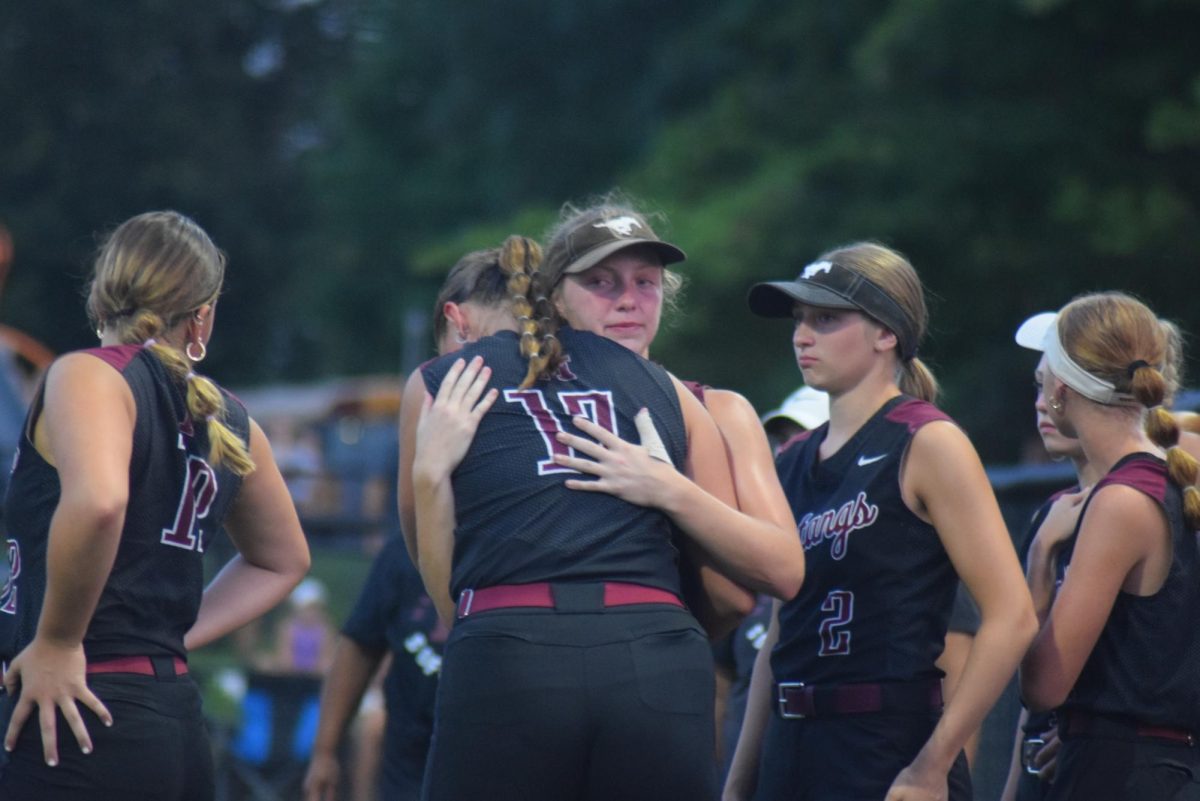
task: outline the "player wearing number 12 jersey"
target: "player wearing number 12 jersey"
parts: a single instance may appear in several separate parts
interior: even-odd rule
[[[187,653],[250,621],[284,598],[309,567],[309,555],[294,509],[261,429],[248,418],[242,405],[195,369],[205,355],[224,271],[224,257],[197,224],[175,212],[152,212],[127,220],[108,237],[97,258],[87,306],[103,347],[64,355],[51,366],[28,416],[7,497],[6,518],[10,571],[0,591],[0,657],[5,663],[3,709],[10,760],[0,773],[0,797],[10,801],[153,799],[157,801],[209,801],[214,795],[213,765],[197,687],[188,674]],[[203,552],[222,523],[239,552],[206,589],[203,585]]]

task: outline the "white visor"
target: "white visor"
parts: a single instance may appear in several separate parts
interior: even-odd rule
[[[1061,344],[1058,334],[1057,325],[1051,325],[1046,332],[1042,343],[1049,370],[1065,384],[1082,395],[1100,404],[1135,406],[1140,405],[1133,395],[1117,391],[1113,384],[1086,371],[1071,359]]]
[[[1022,347],[1037,351],[1042,351],[1046,349],[1044,343],[1048,333],[1056,325],[1057,317],[1057,312],[1043,312],[1034,315],[1025,320],[1016,331],[1015,338],[1016,343]]]

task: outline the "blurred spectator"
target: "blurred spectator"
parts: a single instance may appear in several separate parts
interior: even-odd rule
[[[762,422],[773,448],[777,448],[801,432],[817,427],[829,418],[829,400],[826,393],[806,386],[802,386],[787,396],[779,407],[763,415]]]
[[[303,580],[289,596],[287,614],[276,627],[274,655],[265,666],[271,672],[324,675],[332,662],[336,630],[330,619],[327,607],[327,594],[324,584],[315,578],[310,577]]]
[[[281,422],[272,427],[272,443],[276,459],[294,502],[301,513],[311,512],[319,479],[323,469],[320,442],[316,432],[306,427],[298,428],[291,424]]]

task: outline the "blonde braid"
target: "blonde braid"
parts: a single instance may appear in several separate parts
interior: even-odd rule
[[[528,371],[519,388],[527,388],[539,379],[547,379],[554,375],[563,361],[562,346],[555,334],[560,323],[560,318],[546,291],[544,278],[539,270],[542,254],[540,246],[532,240],[518,236],[509,236],[501,248],[499,264],[502,271],[509,276],[507,285],[512,299],[514,315],[517,319],[521,353],[529,362]]]
[[[147,346],[169,372],[173,379],[186,387],[186,403],[189,415],[194,424],[205,423],[210,445],[208,459],[212,466],[224,465],[238,476],[245,476],[253,472],[255,466],[245,442],[224,423],[225,398],[215,383],[205,377],[194,372],[186,359],[174,348],[164,343],[155,341]]]

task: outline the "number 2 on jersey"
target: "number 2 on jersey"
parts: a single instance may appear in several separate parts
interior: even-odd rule
[[[563,427],[548,405],[542,391],[538,389],[505,389],[504,394],[505,400],[511,403],[520,403],[525,411],[533,420],[546,445],[547,459],[538,461],[538,475],[578,472],[554,462],[554,455],[575,456],[575,451],[557,440],[556,434],[563,431]],[[558,403],[568,416],[583,416],[618,436],[612,395],[610,391],[591,390],[587,391],[565,391],[557,393]]]
[[[853,618],[854,606],[854,592],[842,590],[833,590],[826,597],[821,606],[822,611],[830,613],[821,620],[819,627],[821,642],[818,656],[850,655],[852,634],[847,628]]]

